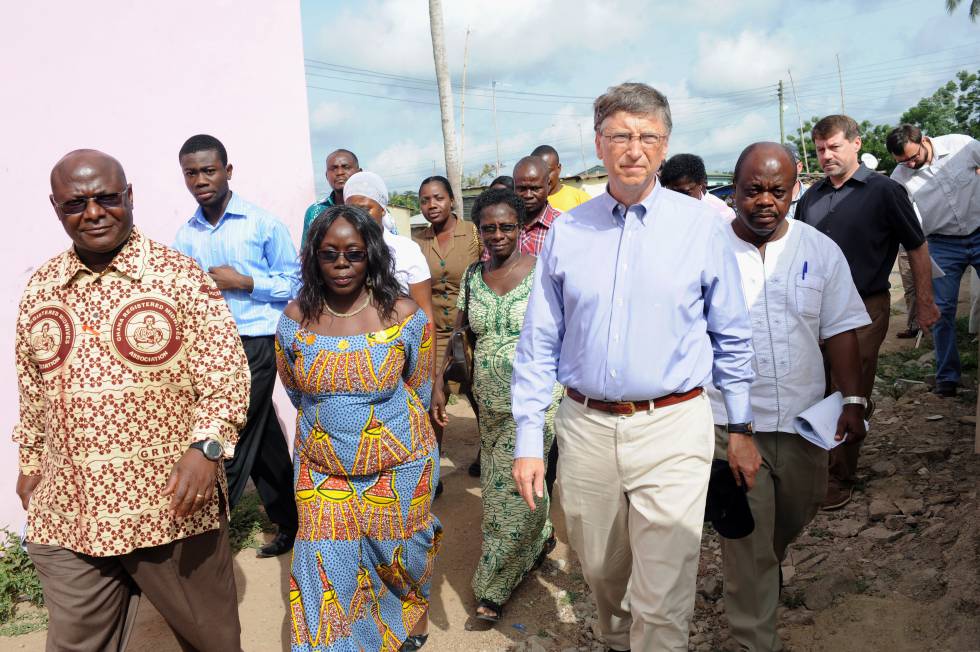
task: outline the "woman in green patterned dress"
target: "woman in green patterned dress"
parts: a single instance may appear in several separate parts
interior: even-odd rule
[[[467,292],[469,296],[468,321],[476,336],[473,389],[480,410],[482,517],[482,553],[472,582],[478,605],[476,613],[478,618],[495,622],[500,620],[504,605],[523,578],[540,563],[555,545],[553,529],[549,516],[549,495],[545,495],[535,511],[531,512],[518,493],[511,474],[517,425],[512,415],[510,385],[515,351],[527,306],[536,258],[521,253],[518,244],[527,218],[523,202],[512,190],[487,190],[477,200],[472,210],[472,218],[490,255],[488,262],[475,264],[467,285],[460,290],[458,324],[462,324],[462,316]],[[548,450],[554,438],[553,418],[561,396],[561,386],[556,384],[553,404],[547,413],[543,445]],[[433,392],[432,419],[445,425],[445,394],[440,389]]]

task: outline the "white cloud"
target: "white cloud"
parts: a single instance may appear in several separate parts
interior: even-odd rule
[[[347,112],[344,107],[340,103],[328,101],[321,101],[312,110],[310,116],[310,122],[314,131],[326,129],[340,125],[347,116]]]
[[[705,94],[729,92],[769,85],[786,76],[786,70],[794,65],[796,51],[792,45],[775,35],[746,30],[733,37],[714,37],[703,34],[699,36],[699,54],[692,79],[695,89]]]

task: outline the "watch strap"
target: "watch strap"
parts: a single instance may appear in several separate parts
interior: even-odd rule
[[[866,398],[862,396],[847,396],[842,398],[842,405],[859,405],[865,408],[868,406],[868,402]]]

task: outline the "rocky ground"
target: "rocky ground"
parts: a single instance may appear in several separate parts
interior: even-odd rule
[[[938,399],[923,382],[932,366],[927,340],[918,351],[910,352],[911,342],[888,339],[876,393],[878,407],[859,468],[862,483],[851,504],[837,512],[820,514],[791,548],[784,569],[785,585],[779,630],[788,650],[803,652],[934,651],[967,652],[980,650],[980,519],[977,494],[977,459],[974,450],[976,390],[974,356],[966,390],[956,399]],[[508,605],[502,622],[493,627],[472,617],[475,606],[469,582],[479,553],[480,484],[464,472],[476,450],[478,435],[469,408],[459,402],[449,408],[454,420],[447,434],[443,465],[446,491],[434,508],[447,530],[433,583],[429,650],[560,652],[606,650],[591,632],[595,618],[591,598],[564,532],[558,495],[554,512],[559,544],[549,560],[520,586]],[[289,559],[259,560],[246,548],[235,559],[245,650],[263,652],[286,648],[287,628],[285,601]],[[689,649],[707,651],[735,649],[729,637],[722,596],[721,556],[717,536],[706,526]],[[159,615],[144,601],[130,650],[160,652],[179,649]],[[0,650],[43,650],[43,630],[16,637],[0,637]],[[964,351],[964,360],[978,350],[975,341]],[[902,328],[897,314],[891,332]]]

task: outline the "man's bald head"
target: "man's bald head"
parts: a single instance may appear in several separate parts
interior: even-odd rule
[[[51,186],[50,200],[63,227],[73,242],[77,254],[92,271],[104,269],[129,239],[133,224],[132,203],[132,188],[128,183],[122,166],[118,160],[100,151],[82,148],[66,154],[53,168],[50,176]]]
[[[760,246],[772,239],[778,239],[786,232],[785,219],[792,202],[793,190],[796,180],[796,165],[794,159],[781,145],[771,142],[753,143],[743,150],[737,161],[734,174],[734,200],[736,219],[733,225],[735,232],[742,240]]]
[[[540,156],[528,156],[519,160],[513,171],[515,190],[524,202],[529,219],[533,219],[541,213],[547,204],[547,198],[551,191],[549,179],[549,168],[547,164]]]
[[[750,145],[743,150],[736,163],[733,176],[733,182],[737,187],[742,169],[748,165],[754,166],[779,166],[786,165],[792,169],[792,180],[794,185],[796,180],[796,162],[783,146],[774,142],[758,142]]]
[[[55,185],[57,181],[63,184],[70,179],[103,175],[111,176],[126,186],[126,175],[121,163],[113,157],[98,150],[90,149],[78,149],[66,154],[56,163],[51,172],[50,179],[52,190],[55,194]]]

